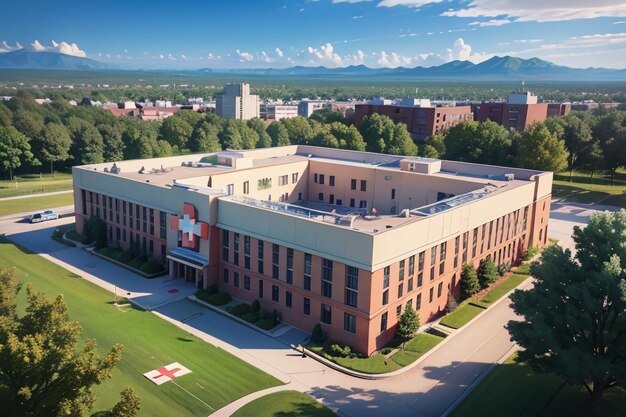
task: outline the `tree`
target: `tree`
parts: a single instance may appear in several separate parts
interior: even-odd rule
[[[330,125],[330,134],[332,135],[337,139],[339,147],[343,149],[347,149],[359,151],[365,151],[366,145],[360,133],[356,127],[352,125],[348,126],[339,122],[335,122]]]
[[[626,272],[624,268],[626,262],[626,210],[614,213],[599,213],[592,215],[588,226],[583,229],[576,227],[573,236],[577,250],[575,259],[569,250],[563,250],[559,245],[551,245],[543,251],[540,263],[534,263],[531,269],[535,282],[533,288],[525,291],[516,290],[512,296],[512,307],[517,314],[523,317],[523,321],[510,321],[507,326],[513,340],[523,348],[518,355],[518,359],[528,364],[537,372],[553,372],[571,384],[583,385],[590,396],[592,407],[596,407],[602,399],[605,390],[626,382]]]
[[[242,149],[242,138],[241,133],[236,124],[235,120],[228,120],[226,123],[224,128],[220,134],[220,138],[222,145],[224,149]]]
[[[125,144],[122,140],[122,133],[118,127],[107,124],[103,124],[96,126],[103,140],[104,149],[103,154],[103,159],[106,161],[119,161],[123,160]]]
[[[586,151],[592,142],[591,130],[588,124],[575,115],[569,115],[564,118],[563,137],[567,149],[569,153],[568,162],[568,167],[570,176],[569,180],[572,181],[572,174],[574,166],[580,154]]]
[[[488,258],[484,258],[486,259],[481,260],[477,273],[478,280],[482,288],[486,288],[495,281],[499,278],[498,269],[494,262]]]
[[[371,152],[387,153],[387,143],[391,141],[394,132],[395,124],[388,116],[386,116],[375,113],[371,115],[365,116],[359,126],[359,129],[367,145],[367,150]]]
[[[466,121],[450,128],[445,135],[446,159],[485,164],[503,165],[507,163],[512,143],[510,137],[510,133],[501,125],[490,120],[484,122]]]
[[[43,118],[39,114],[20,108],[13,114],[13,126],[31,140],[37,138],[41,133],[44,128]]]
[[[284,125],[279,122],[272,122],[267,128],[267,132],[272,140],[272,146],[276,147],[279,146],[286,146],[291,144],[288,132]]]
[[[72,145],[72,140],[66,128],[62,125],[54,123],[48,123],[44,129],[43,134],[38,142],[39,156],[41,160],[50,162],[51,174],[54,175],[54,171],[53,166],[54,162],[63,161],[67,160],[70,156],[69,152]]]
[[[172,146],[182,150],[187,147],[187,143],[191,136],[193,131],[192,126],[180,116],[177,115],[166,118],[163,122],[159,130],[159,138],[166,141],[172,145]]]
[[[286,128],[290,144],[306,144],[310,142],[313,138],[315,134],[308,120],[303,117],[299,116],[291,118],[281,119],[278,123],[282,124]]]
[[[479,292],[481,288],[480,284],[478,280],[477,274],[472,264],[464,263],[462,267],[460,282],[461,299],[466,299],[470,297]]]
[[[122,345],[116,344],[103,356],[99,355],[95,339],[86,340],[81,350],[77,346],[80,339],[81,328],[80,323],[69,321],[68,309],[61,294],[53,300],[27,286],[26,311],[20,317],[16,299],[22,285],[15,279],[15,270],[1,270],[0,275],[0,403],[3,407],[3,415],[36,417],[69,415],[79,416],[91,411],[95,401],[93,388],[111,377],[112,370],[121,357]],[[119,416],[135,416],[138,410],[137,398],[132,391],[126,391],[120,403],[114,407]]]
[[[393,133],[391,140],[387,144],[386,148],[386,153],[395,155],[418,156],[418,147],[413,141],[407,129],[406,125],[402,123],[399,123],[394,126]]]
[[[205,121],[195,128],[193,133],[188,143],[189,148],[194,152],[219,152],[222,148],[219,139],[220,128],[212,123]]]
[[[247,125],[245,121],[237,121],[238,128],[240,132],[241,136],[241,149],[253,149],[257,147],[257,143],[259,139],[259,136],[256,131],[251,128]]]
[[[428,158],[433,158],[438,159],[443,158],[446,152],[446,148],[443,136],[439,134],[435,134],[435,135],[427,137],[424,145],[420,146],[420,156]]]
[[[9,179],[13,180],[13,170],[21,166],[22,164],[33,160],[33,155],[30,150],[31,148],[27,138],[16,129],[11,126],[6,127],[0,126],[0,163],[2,168],[9,171]]]
[[[253,118],[248,121],[248,126],[256,132],[259,138],[256,144],[257,148],[268,148],[272,146],[272,140],[268,133],[266,132],[266,128],[265,123],[262,119],[258,118]]]
[[[333,110],[330,108],[322,108],[324,109],[315,110],[308,119],[315,120],[323,124],[341,123],[346,124],[345,116],[339,111]]]
[[[0,103],[0,126],[8,126],[12,125],[12,120],[13,116],[11,110],[6,106],[2,103]]]
[[[402,342],[404,349],[404,344],[415,336],[419,330],[420,322],[419,314],[415,311],[411,305],[407,305],[398,322],[396,333]]]
[[[558,139],[555,134],[552,134],[542,123],[534,123],[528,127],[516,141],[515,146],[515,160],[517,165],[523,168],[559,172],[563,170],[567,165],[568,154],[563,141]]]
[[[76,164],[91,164],[103,162],[104,148],[104,141],[98,129],[86,122],[82,122],[80,129],[73,133],[73,157]]]

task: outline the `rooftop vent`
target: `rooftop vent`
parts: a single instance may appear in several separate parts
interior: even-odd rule
[[[507,181],[513,181],[515,176],[514,177],[514,173],[508,173],[504,175],[504,176]]]

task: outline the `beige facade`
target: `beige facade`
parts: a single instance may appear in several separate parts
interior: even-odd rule
[[[260,106],[259,95],[250,95],[250,86],[248,83],[234,84],[225,84],[223,93],[218,96],[216,102],[216,114],[227,119],[233,119],[248,120],[260,116]]]
[[[194,281],[200,287],[216,284],[234,297],[249,302],[257,299],[265,312],[276,312],[284,321],[309,332],[319,322],[332,339],[368,354],[380,349],[393,335],[398,316],[408,304],[418,309],[423,322],[434,319],[445,309],[449,295],[457,295],[461,266],[465,261],[476,264],[487,256],[499,264],[515,264],[530,245],[546,245],[552,178],[552,173],[529,170],[331,149],[301,145],[276,148],[142,160],[74,167],[77,226],[80,231],[84,219],[95,214],[92,194],[112,199],[116,210],[125,210],[126,204],[140,205],[159,218],[154,227],[160,231],[164,215],[168,231],[150,236],[149,218],[146,236],[160,248],[149,255],[159,260],[166,256],[171,275]],[[115,238],[119,227],[125,237],[126,211],[115,222],[117,213],[104,215],[111,230],[111,244],[124,247],[126,243]]]

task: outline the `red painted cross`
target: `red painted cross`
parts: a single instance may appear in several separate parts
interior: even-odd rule
[[[164,367],[162,367],[157,369],[157,370],[160,374],[156,376],[153,377],[153,379],[157,379],[157,378],[165,376],[170,378],[171,380],[175,379],[175,373],[181,370],[180,368],[175,368],[172,370],[168,370]]]

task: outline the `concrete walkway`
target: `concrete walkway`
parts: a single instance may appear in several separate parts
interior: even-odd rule
[[[5,201],[11,200],[15,200],[27,198],[31,198],[42,197],[58,195],[65,194],[73,193],[73,190],[65,190],[61,191],[52,192],[44,193],[34,193],[15,196],[9,197],[0,198],[0,202]]]

